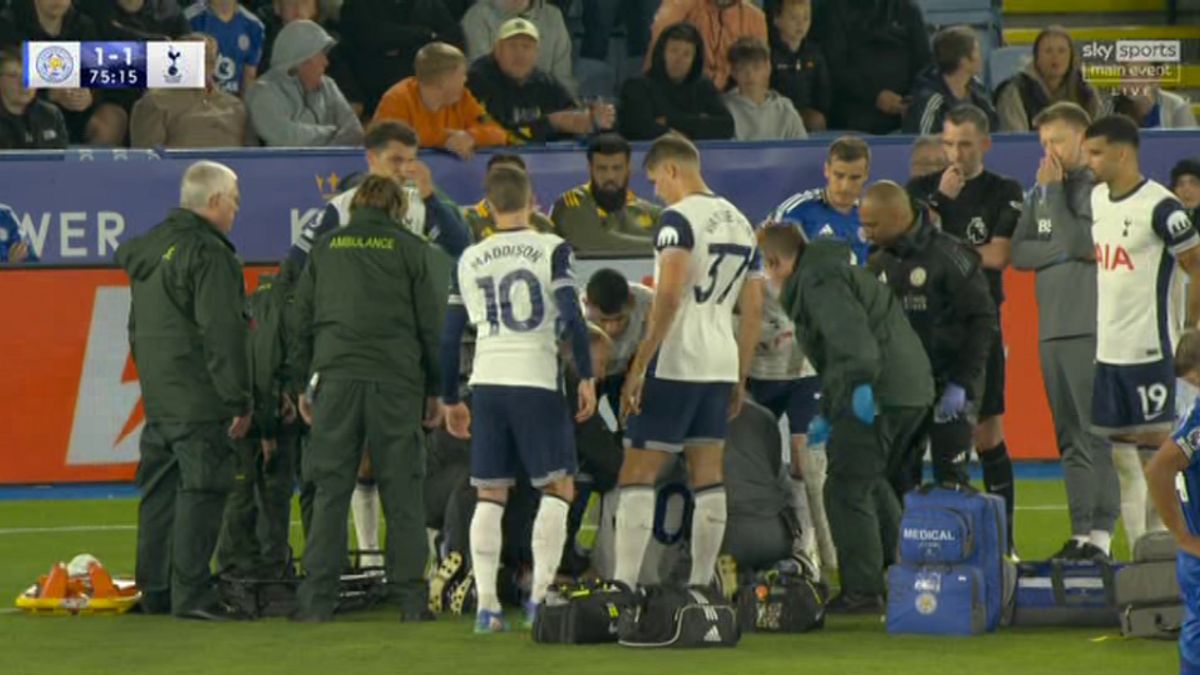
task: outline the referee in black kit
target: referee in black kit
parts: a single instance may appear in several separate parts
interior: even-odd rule
[[[908,191],[915,198],[927,203],[931,215],[936,217],[942,229],[974,246],[979,254],[998,313],[1003,301],[1002,271],[1010,264],[1011,238],[1020,215],[1023,202],[1023,188],[1014,180],[984,169],[984,157],[991,147],[988,118],[982,110],[972,105],[960,105],[947,113],[941,134],[942,146],[950,165],[943,171],[914,179],[908,184]],[[1007,548],[1013,553],[1014,482],[1012,465],[1004,439],[1003,424],[1005,377],[1005,355],[1002,335],[998,335],[989,355],[975,434],[975,446],[982,462],[985,487],[987,491],[1004,497],[1008,518]]]

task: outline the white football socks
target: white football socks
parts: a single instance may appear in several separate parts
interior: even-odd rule
[[[656,495],[653,487],[648,485],[632,485],[621,488],[620,499],[616,515],[615,552],[616,561],[614,573],[614,578],[632,588],[636,587],[639,579],[643,559],[652,534]]]
[[[360,482],[356,486],[351,498],[351,506],[358,550],[381,550],[379,537],[381,504],[377,485],[373,482],[368,485]],[[361,557],[361,565],[366,566],[383,566],[383,555],[372,554]]]
[[[1111,545],[1112,533],[1101,530],[1092,530],[1087,540],[1094,546],[1098,548],[1107,555],[1111,555]]]
[[[1113,448],[1113,460],[1118,476],[1121,494],[1120,499],[1121,517],[1130,548],[1145,533],[1147,513],[1146,514],[1147,488],[1137,446],[1114,443]]]
[[[791,490],[791,505],[797,519],[801,532],[799,544],[800,550],[811,560],[815,562],[819,561],[819,555],[816,530],[813,520],[809,502],[808,492],[804,479],[792,476],[790,480]]]
[[[546,595],[548,588],[553,582],[563,554],[567,532],[567,522],[570,505],[560,497],[544,494],[541,498],[539,508],[534,521],[532,533],[533,577],[531,600],[535,603],[540,603]]]
[[[470,528],[470,544],[472,564],[478,597],[478,608],[496,612],[502,611],[497,592],[497,579],[500,562],[502,539],[502,521],[504,506],[495,502],[479,500],[476,505]]]
[[[727,518],[726,507],[726,492],[723,484],[717,484],[698,490],[695,494],[695,505],[692,518],[691,549],[692,564],[689,583],[693,585],[707,586],[712,583],[716,562],[723,540]]]

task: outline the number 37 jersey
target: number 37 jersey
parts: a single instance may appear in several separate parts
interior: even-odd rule
[[[693,194],[680,201],[662,213],[655,239],[657,284],[662,254],[672,250],[682,250],[691,252],[690,265],[680,308],[658,352],[652,375],[660,379],[694,382],[736,382],[739,374],[738,349],[733,326],[733,311],[746,278],[762,276],[762,264],[752,226],[743,214],[727,200],[711,194]]]
[[[558,309],[554,299],[555,289],[574,286],[572,249],[560,237],[531,230],[501,231],[465,250],[460,259],[452,284],[449,303],[465,305],[471,323],[477,330],[476,347],[470,384],[521,386],[558,390]]]

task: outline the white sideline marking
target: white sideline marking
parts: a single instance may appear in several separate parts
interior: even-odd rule
[[[137,524],[119,524],[115,525],[77,525],[46,527],[12,528],[0,528],[0,536],[19,534],[41,534],[87,532],[112,531],[136,531]],[[299,527],[301,522],[297,520],[290,523],[292,527]]]
[[[118,524],[116,525],[77,525],[46,527],[8,528],[0,528],[0,536],[9,535],[69,533],[111,531],[136,531],[136,524]],[[1015,511],[1066,511],[1066,505],[1037,505],[1035,506],[1016,506]],[[301,526],[301,521],[295,520],[290,523],[293,528]]]

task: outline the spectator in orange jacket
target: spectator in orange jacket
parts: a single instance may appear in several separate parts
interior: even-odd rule
[[[469,159],[477,148],[506,144],[506,132],[500,125],[490,119],[482,106],[466,88],[467,66],[465,57],[459,49],[446,43],[436,42],[422,47],[417,53],[414,64],[415,76],[404,79],[390,88],[384,95],[374,115],[374,121],[390,119],[405,122],[417,132],[422,147],[443,148],[465,159]]]
[[[700,32],[705,48],[704,60],[705,68],[704,74],[711,79],[719,91],[725,90],[731,71],[728,55],[730,47],[739,39],[745,37],[754,37],[766,42],[768,38],[766,18],[764,12],[748,0],[663,0],[653,22],[650,44],[654,46],[660,33],[668,27],[681,22],[691,24]],[[650,70],[653,50],[646,54],[645,69]]]

